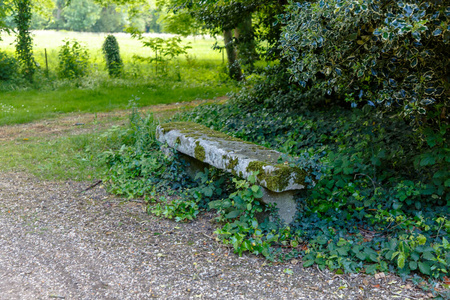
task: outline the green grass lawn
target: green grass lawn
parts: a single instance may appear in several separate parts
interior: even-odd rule
[[[144,85],[139,87],[115,86],[101,86],[94,89],[71,89],[67,88],[50,91],[29,90],[25,91],[14,91],[1,93],[0,108],[0,126],[9,124],[24,123],[36,120],[48,118],[52,118],[62,113],[77,112],[104,112],[119,109],[127,109],[130,105],[131,99],[137,107],[189,101],[197,99],[209,99],[225,95],[230,89],[228,85],[214,86],[192,86],[176,85],[165,87],[161,86],[153,87],[149,87]]]
[[[0,154],[0,168],[3,172],[12,170],[29,172],[41,178],[48,180],[87,180],[95,178],[101,178],[102,174],[106,169],[106,166],[99,161],[98,156],[101,151],[106,150],[102,147],[103,141],[97,133],[71,136],[65,136],[54,139],[45,138],[37,140],[33,139],[29,140],[17,140],[4,142]]]
[[[210,99],[223,96],[228,92],[236,89],[236,85],[227,79],[225,66],[222,62],[222,55],[211,48],[215,41],[210,38],[188,38],[183,43],[190,43],[189,58],[182,56],[169,63],[164,72],[155,73],[155,69],[149,63],[132,60],[134,55],[147,56],[152,55],[147,48],[142,47],[141,42],[133,39],[128,34],[117,34],[123,60],[125,73],[122,78],[116,79],[108,78],[100,48],[107,34],[45,31],[34,32],[34,52],[36,61],[42,66],[35,76],[35,81],[31,84],[22,81],[0,82],[0,125],[23,123],[46,118],[52,118],[63,113],[78,112],[101,112],[127,108],[131,99],[138,107],[189,101],[197,99]],[[58,47],[62,45],[62,41],[69,38],[78,40],[86,46],[90,54],[90,72],[88,76],[76,80],[57,79],[55,70],[58,64]],[[0,41],[0,50],[14,54],[13,36],[2,36],[4,41]],[[48,50],[49,76],[44,76],[43,66],[45,66],[44,49]]]

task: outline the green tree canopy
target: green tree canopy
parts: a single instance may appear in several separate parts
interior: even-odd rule
[[[66,25],[70,30],[79,31],[87,31],[100,19],[101,7],[91,1],[87,0],[72,0],[70,4],[63,11],[63,15],[66,21]]]
[[[201,28],[214,36],[223,35],[229,64],[230,74],[232,78],[240,79],[241,65],[248,72],[252,71],[256,60],[262,56],[267,59],[276,59],[279,53],[278,46],[278,41],[281,25],[275,22],[278,15],[284,12],[287,1],[281,0],[266,0],[262,1],[250,0],[195,1],[187,0],[160,0],[157,5],[162,9],[170,10],[165,20],[170,25],[166,26],[176,32],[190,32],[179,24],[194,24],[197,28]]]
[[[6,20],[6,17],[11,14],[12,9],[12,5],[10,1],[6,0],[0,0],[0,41],[2,32],[3,31],[9,32],[10,29],[5,20]]]

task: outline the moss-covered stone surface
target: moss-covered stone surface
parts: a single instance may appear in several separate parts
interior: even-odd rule
[[[247,168],[247,172],[252,173],[258,173],[257,178],[258,182],[265,182],[266,187],[270,190],[275,191],[281,191],[286,189],[292,179],[297,184],[303,185],[307,173],[299,168],[294,168],[287,165],[279,164],[273,166],[268,164],[264,162],[257,161],[253,161],[249,163]],[[271,168],[265,168],[269,166],[273,167],[273,171]]]
[[[281,153],[264,147],[229,136],[221,132],[214,131],[207,127],[199,124],[188,122],[175,122],[160,125],[157,130],[156,136],[160,142],[166,143],[171,147],[175,148],[180,152],[190,156],[198,160],[244,178],[255,172],[258,172],[257,179],[258,184],[274,192],[303,189],[306,172],[298,168],[293,168],[287,165],[277,163]]]

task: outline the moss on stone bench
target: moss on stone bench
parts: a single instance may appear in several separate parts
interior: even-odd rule
[[[282,153],[236,138],[232,137],[199,124],[188,122],[174,122],[160,125],[157,129],[156,136],[159,141],[167,144],[178,151],[217,168],[225,170],[240,177],[247,178],[251,173],[258,172],[257,179],[257,183],[271,191],[276,192],[280,192],[303,189],[305,185],[306,172],[298,168],[293,168],[288,165],[277,163]]]

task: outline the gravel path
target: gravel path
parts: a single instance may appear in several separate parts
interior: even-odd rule
[[[427,295],[394,276],[366,276],[362,274],[338,275],[315,268],[302,268],[300,261],[296,260],[282,264],[270,264],[262,259],[252,256],[239,257],[212,239],[214,225],[209,214],[204,215],[194,222],[181,224],[168,220],[156,218],[145,213],[145,206],[140,201],[127,201],[107,194],[101,185],[85,192],[81,192],[92,183],[86,182],[46,182],[24,173],[0,173],[0,299],[204,299],[427,299]],[[287,268],[293,271],[292,276],[283,272]]]

